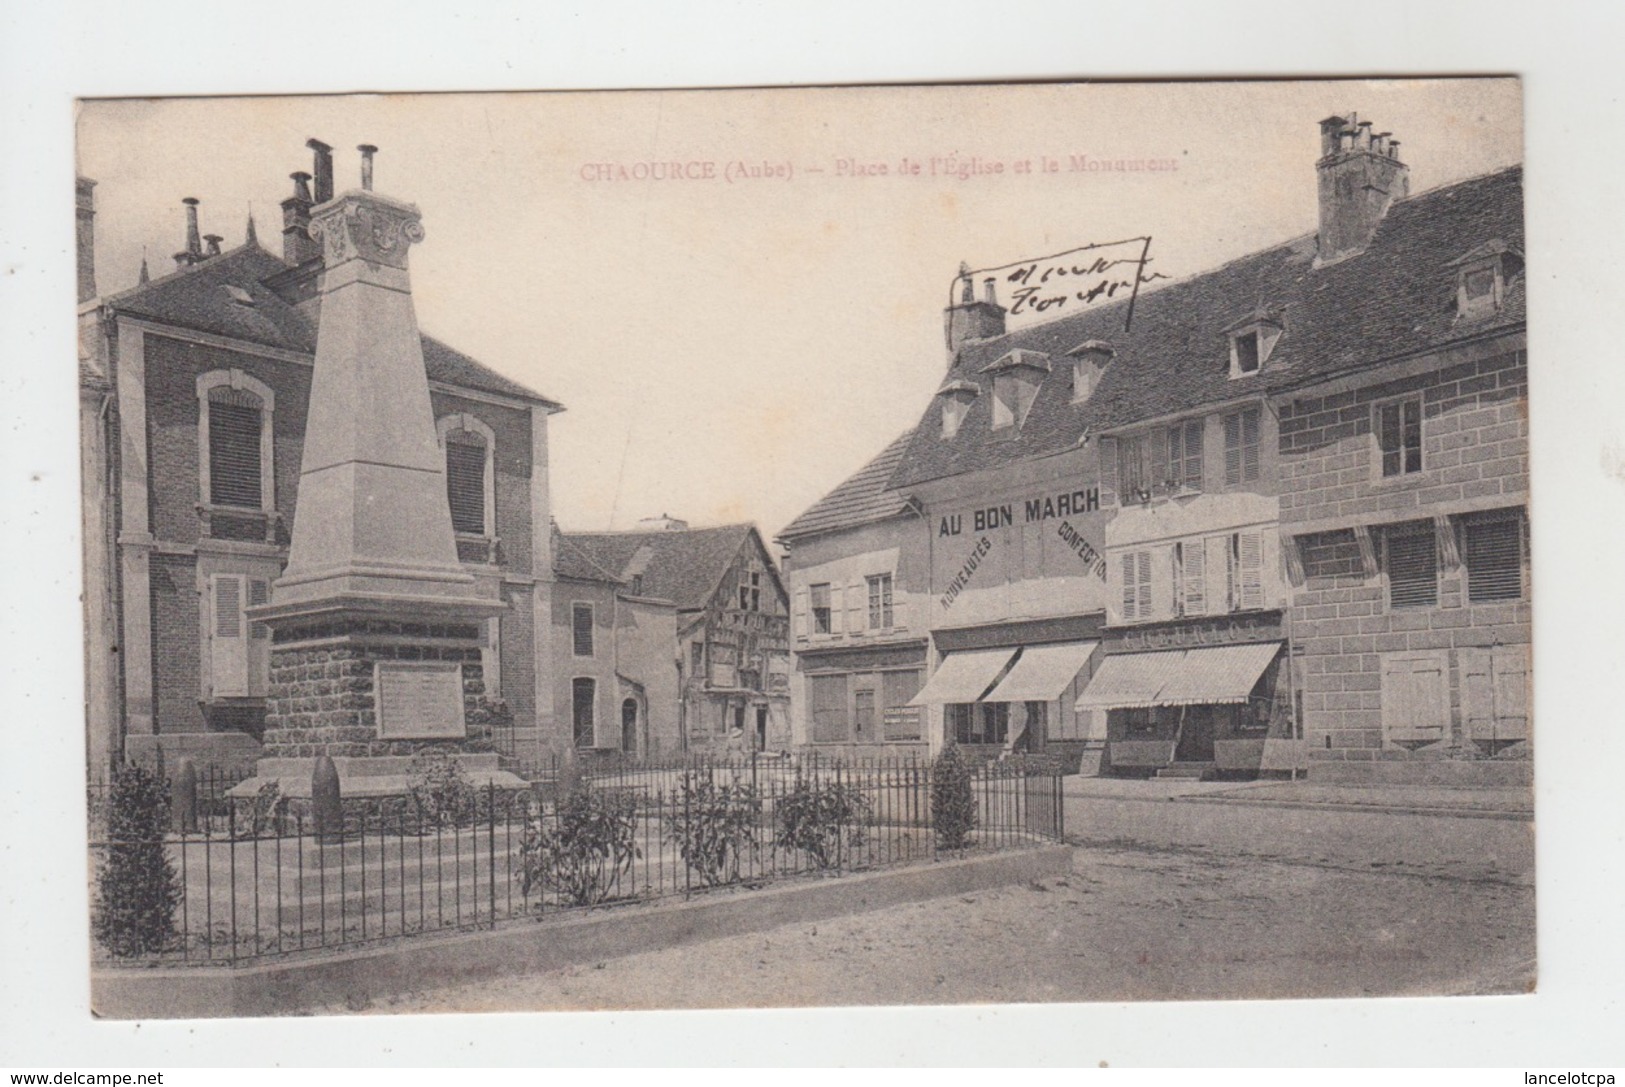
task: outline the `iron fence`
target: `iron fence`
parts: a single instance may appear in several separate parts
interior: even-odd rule
[[[248,797],[231,793],[242,777],[222,774],[167,778],[171,827],[158,842],[109,831],[107,782],[90,787],[93,871],[101,873],[147,847],[146,856],[166,858],[176,891],[170,924],[133,953],[102,936],[95,949],[101,960],[218,963],[347,948],[424,933],[490,928],[503,923],[814,874],[833,875],[1058,840],[1064,833],[1059,772],[1051,765],[1026,761],[984,764],[969,773],[976,821],[965,849],[940,849],[932,825],[932,765],[921,759],[747,759],[515,766],[526,787],[469,786],[427,804],[421,795],[342,798],[337,816],[268,788]],[[93,892],[94,909],[108,910],[105,879]]]

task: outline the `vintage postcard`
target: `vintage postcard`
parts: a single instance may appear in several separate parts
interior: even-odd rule
[[[92,1005],[100,1017],[1058,1002],[1528,993],[1535,984],[1527,334],[1521,84],[1510,77],[1425,80],[904,86],[693,91],[86,100],[79,103],[77,208]]]

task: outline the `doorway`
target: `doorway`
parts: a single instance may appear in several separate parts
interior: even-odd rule
[[[768,706],[759,704],[756,708],[756,751],[763,751],[767,750],[768,722]]]
[[[1176,762],[1212,762],[1215,758],[1215,707],[1208,705],[1184,706],[1175,758]]]
[[[637,743],[638,705],[636,699],[628,698],[623,701],[621,716],[621,749],[626,755],[637,755]]]

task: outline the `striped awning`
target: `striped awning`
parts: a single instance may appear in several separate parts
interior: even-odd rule
[[[1016,651],[1012,648],[997,649],[954,652],[947,655],[921,691],[906,704],[912,706],[978,702],[1009,664]]]
[[[1099,643],[1091,641],[1026,647],[1010,671],[987,696],[986,700],[992,702],[1051,702],[1061,697],[1087,663]]]
[[[1074,707],[1079,710],[1088,710],[1246,702],[1261,675],[1279,652],[1281,642],[1271,642],[1232,646],[1216,646],[1177,650],[1107,656]]]

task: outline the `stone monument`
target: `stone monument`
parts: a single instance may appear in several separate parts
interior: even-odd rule
[[[373,147],[363,145],[363,189],[344,192],[312,209],[310,228],[323,260],[317,345],[288,565],[264,604],[248,614],[271,630],[271,669],[264,748],[253,779],[233,791],[246,795],[275,780],[285,796],[307,797],[316,761],[331,757],[347,797],[404,793],[411,756],[425,749],[444,750],[457,760],[476,785],[523,786],[523,781],[498,769],[498,756],[472,741],[467,723],[484,692],[480,653],[484,620],[504,610],[502,601],[477,595],[475,578],[459,565],[447,495],[444,455],[438,444],[408,273],[408,250],[425,237],[418,208],[371,191]]]

